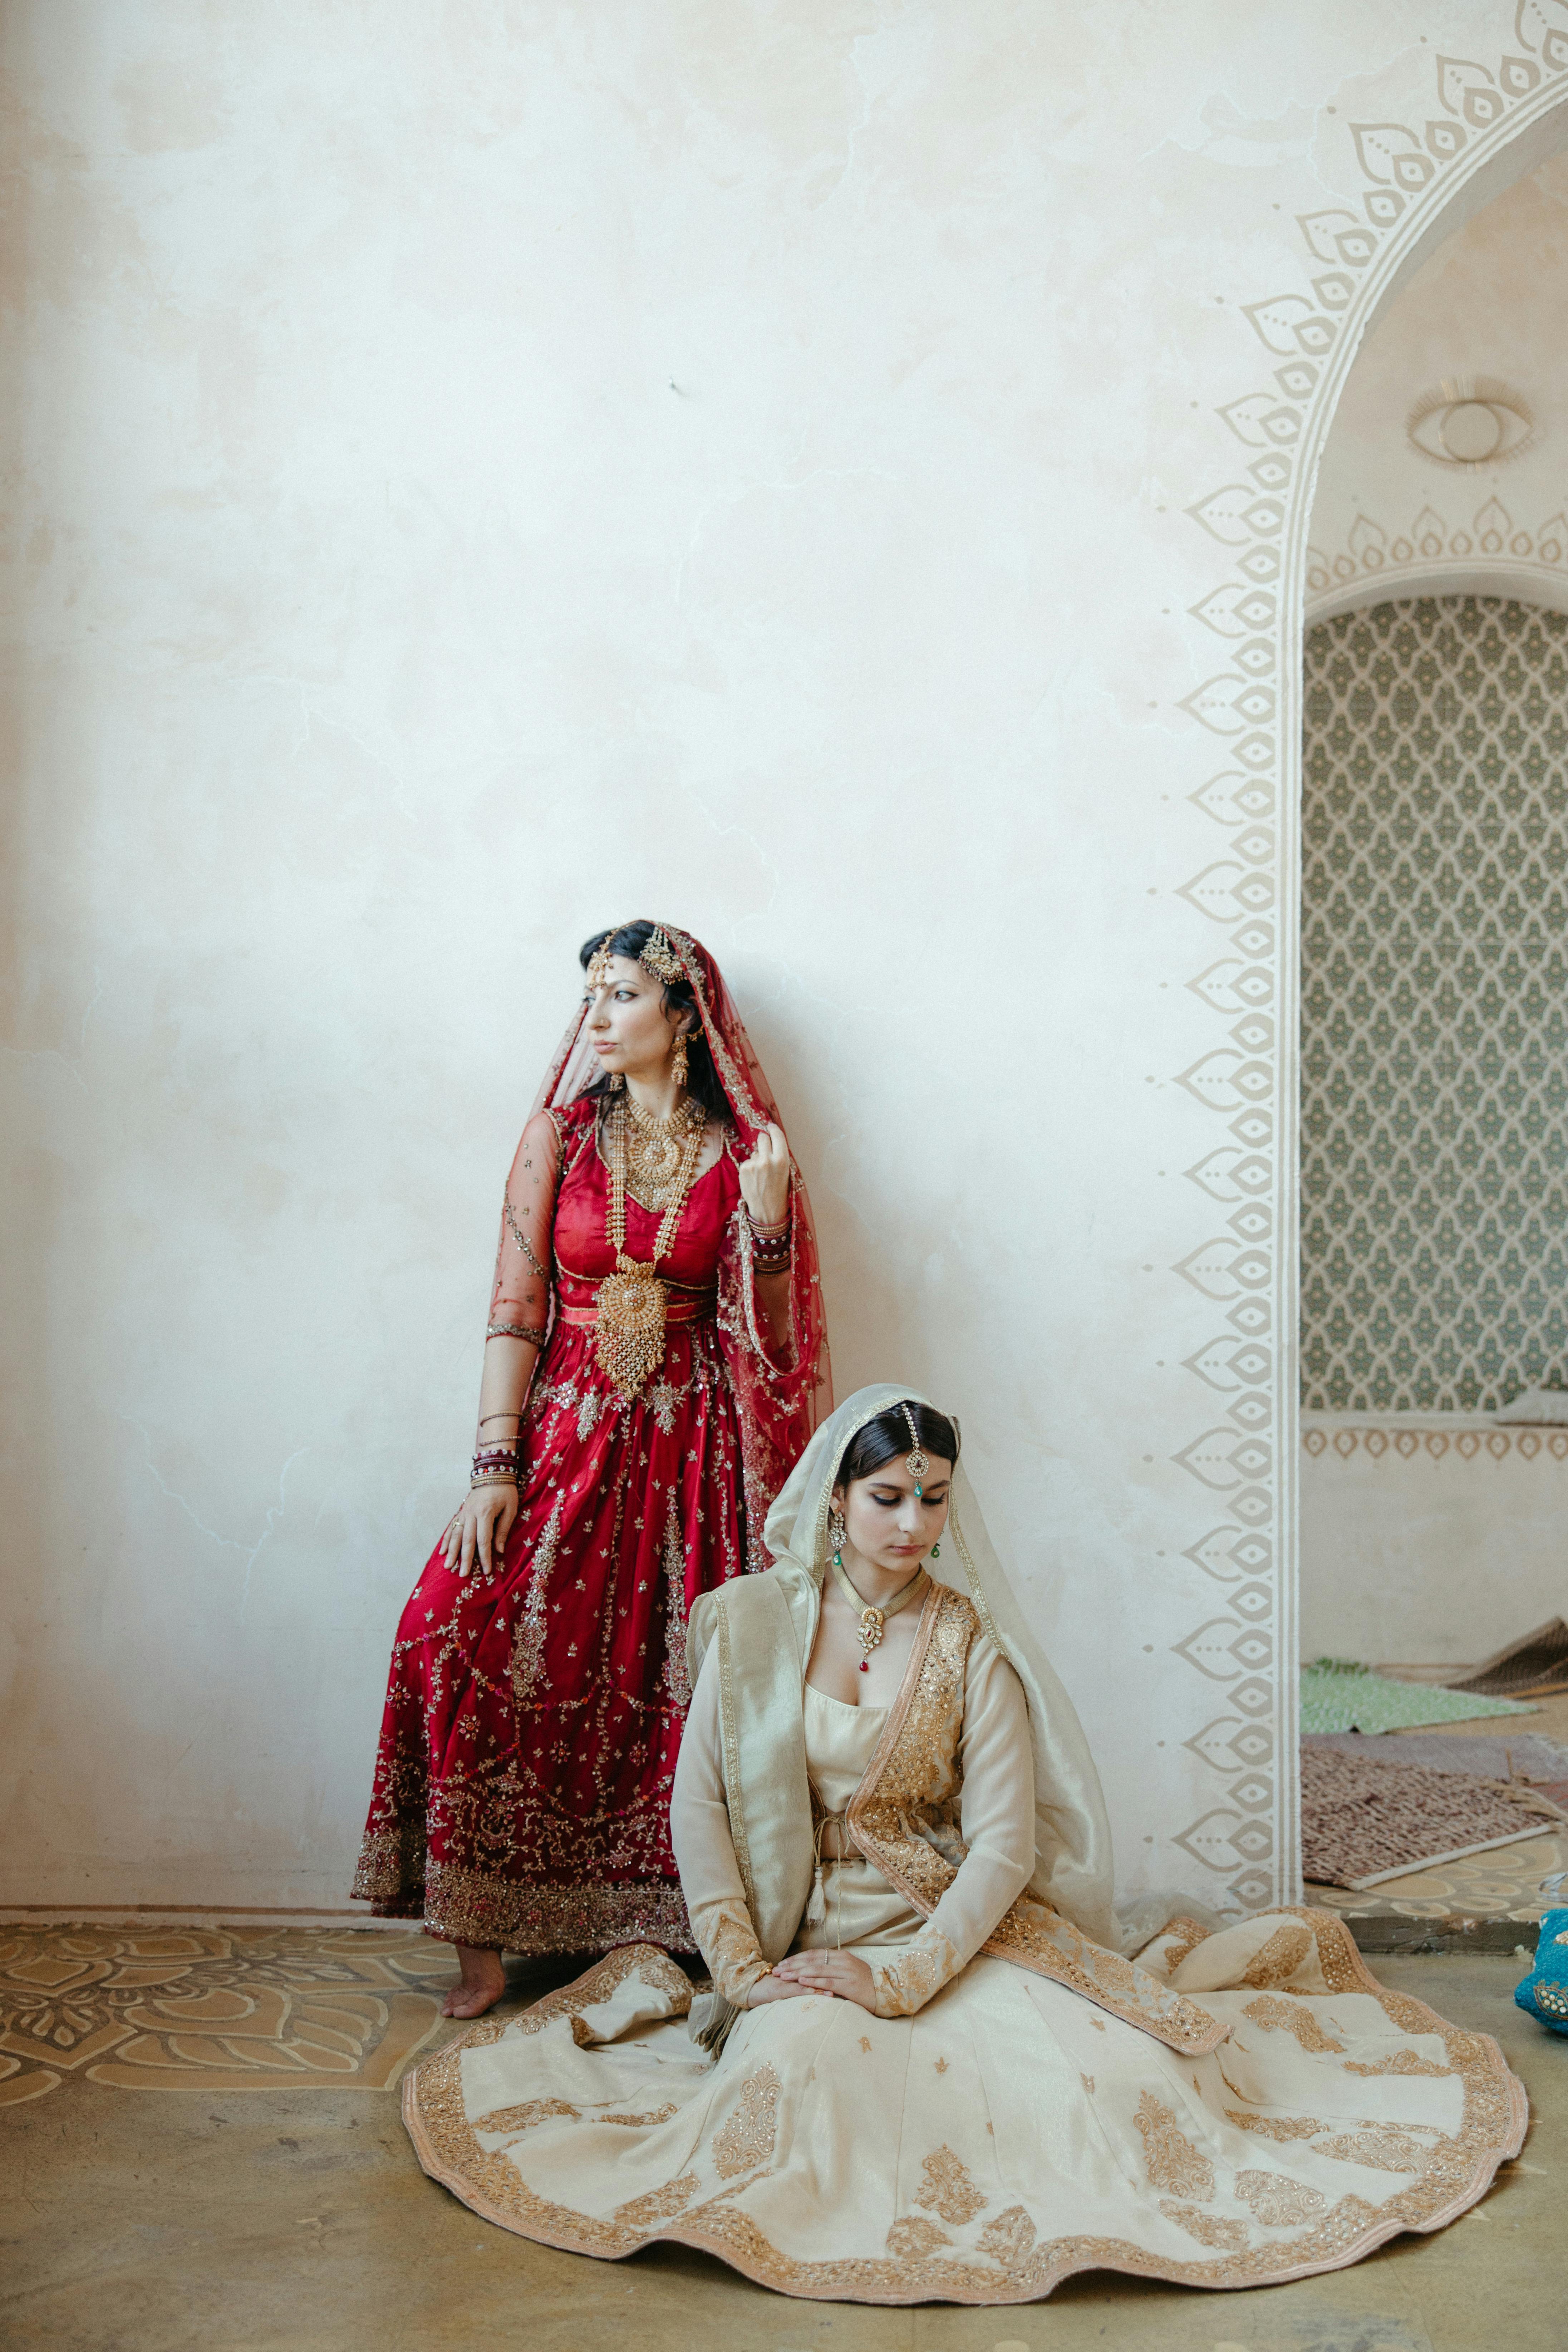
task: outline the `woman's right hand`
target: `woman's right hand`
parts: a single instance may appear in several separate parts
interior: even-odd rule
[[[771,1972],[752,1984],[747,1998],[746,2005],[750,2010],[773,2001],[802,1997],[811,1989]]]
[[[477,1563],[487,1577],[500,1562],[520,1508],[519,1492],[513,1484],[492,1484],[472,1488],[448,1526],[443,1542],[444,1564],[465,1579]]]

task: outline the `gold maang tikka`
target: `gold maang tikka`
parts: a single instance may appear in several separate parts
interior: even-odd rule
[[[656,923],[645,946],[634,961],[667,986],[684,978],[684,967],[663,925]],[[621,930],[632,928],[629,924],[612,926],[589,961],[586,970],[587,983],[594,991],[609,984],[611,962],[616,951],[613,944]]]
[[[586,969],[586,979],[589,989],[595,992],[610,983],[610,965],[613,959],[616,929],[613,926],[606,933],[589,961]]]
[[[921,1445],[911,1409],[907,1402],[901,1407],[910,1433],[913,1450],[906,1459],[905,1466],[914,1481],[917,1498],[923,1500],[923,1482],[929,1475],[931,1465],[928,1457]]]

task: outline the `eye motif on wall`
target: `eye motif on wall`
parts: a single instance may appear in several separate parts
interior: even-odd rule
[[[1538,437],[1533,412],[1523,395],[1497,379],[1482,378],[1471,380],[1447,380],[1415,402],[1405,422],[1411,446],[1434,461],[1450,467],[1479,467],[1508,462],[1533,445]]]

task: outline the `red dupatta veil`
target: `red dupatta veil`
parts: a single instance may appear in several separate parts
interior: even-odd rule
[[[806,1187],[791,1154],[792,1255],[790,1279],[791,1355],[785,1362],[773,1354],[760,1321],[752,1274],[750,1223],[743,1202],[737,1205],[725,1234],[720,1259],[717,1328],[740,1415],[751,1565],[761,1570],[771,1561],[761,1538],[767,1509],[822,1418],[832,1410],[831,1375],[816,1237]],[[748,1158],[759,1132],[770,1123],[784,1128],[778,1107],[719,967],[703,946],[671,924],[659,925],[683,967],[734,1129],[737,1158]],[[566,1108],[600,1075],[600,1065],[584,1040],[585,1003],[574,1014],[535,1099],[532,1115]]]

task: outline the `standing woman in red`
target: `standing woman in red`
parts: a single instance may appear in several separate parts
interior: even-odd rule
[[[697,942],[671,927],[638,919],[595,937],[581,950],[587,987],[526,1125],[507,1186],[488,1331],[472,1484],[405,1607],[395,1645],[370,1812],[353,1892],[383,1916],[422,1917],[428,1933],[458,1945],[463,1976],[446,2013],[477,2017],[502,1990],[501,1952],[594,1952],[635,1940],[695,1949],[668,1839],[668,1801],[689,1692],[685,1660],[687,1612],[700,1593],[769,1561],[761,1533],[773,1497],[831,1400],[826,1331],[810,1209],[765,1080],[716,964]]]

